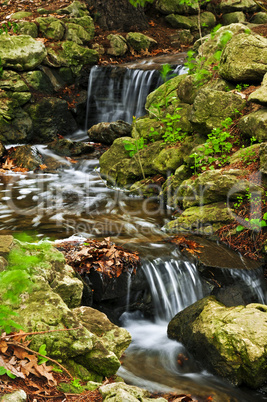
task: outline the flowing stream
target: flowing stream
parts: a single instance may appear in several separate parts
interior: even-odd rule
[[[126,357],[119,373],[128,382],[159,392],[174,390],[182,394],[189,393],[205,400],[208,396],[212,396],[214,401],[259,401],[267,399],[249,390],[236,389],[201,369],[180,343],[167,339],[166,329],[167,323],[175,314],[202,297],[205,293],[202,281],[194,264],[183,259],[175,247],[163,242],[167,235],[161,229],[170,218],[170,211],[155,201],[131,196],[119,189],[109,188],[99,175],[98,160],[81,160],[74,164],[68,163],[65,168],[55,173],[8,173],[0,176],[0,229],[2,234],[21,232],[35,233],[41,240],[46,237],[52,240],[68,238],[72,236],[87,238],[102,238],[108,236],[115,242],[139,251],[142,258],[142,269],[150,286],[155,312],[155,318],[153,322],[146,320],[139,311],[133,313],[127,312],[122,315],[122,323],[131,333],[133,341],[126,353]],[[41,154],[60,160],[61,158],[43,146],[36,146]],[[258,289],[254,282],[258,280],[247,272],[242,280]],[[265,301],[265,296],[259,288],[259,301]],[[136,83],[138,74],[133,72],[131,78]],[[180,365],[176,362],[180,355]],[[119,113],[115,118],[121,118]]]

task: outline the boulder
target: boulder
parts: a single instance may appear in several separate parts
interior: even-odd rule
[[[68,105],[66,101],[56,98],[44,98],[32,105],[27,108],[27,111],[30,116],[32,120],[33,126],[33,132],[32,141],[36,143],[46,143],[51,141],[57,138],[57,134],[59,133],[64,136],[64,135],[71,134],[77,129],[76,123],[71,113],[68,109]]]
[[[108,48],[107,53],[114,56],[122,56],[127,52],[128,48],[127,42],[125,38],[121,35],[115,34],[111,34],[107,36],[107,38],[110,42],[110,48]]]
[[[221,77],[227,80],[235,82],[261,82],[264,75],[267,71],[267,39],[259,35],[251,35],[247,33],[242,33],[233,36],[227,43],[220,60],[219,73]]]
[[[182,165],[178,167],[175,171],[175,173],[168,176],[166,181],[165,182],[162,187],[162,191],[161,195],[163,196],[165,201],[167,205],[173,207],[177,207],[177,201],[175,196],[178,188],[179,188],[183,181],[184,181],[190,178],[192,174],[192,169],[183,163]]]
[[[257,159],[258,159],[259,154],[260,144],[254,144],[248,147],[242,148],[241,148],[233,154],[231,156],[229,162],[231,165],[236,163],[238,164],[241,162],[245,163],[249,163]]]
[[[248,100],[249,101],[262,105],[267,106],[267,73],[266,73],[263,78],[263,80],[260,87],[253,92],[249,95]]]
[[[48,148],[51,149],[59,155],[75,157],[84,156],[90,154],[94,151],[94,147],[90,144],[84,142],[74,141],[67,139],[61,138],[63,139],[56,139],[52,142],[47,145]]]
[[[153,39],[141,33],[137,32],[129,32],[126,37],[127,44],[135,51],[139,52],[143,50],[151,49],[153,47],[157,45],[157,42]]]
[[[223,24],[225,25],[229,25],[233,23],[241,23],[245,22],[246,18],[244,12],[242,11],[237,11],[235,12],[229,13],[225,13],[222,18]]]
[[[136,402],[140,401],[147,402],[151,401],[160,402],[167,402],[167,400],[161,397],[154,399],[150,398],[150,393],[146,390],[139,388],[135,386],[128,385],[123,382],[115,382],[106,385],[102,385],[99,390],[103,398],[103,402]]]
[[[0,158],[2,158],[2,156],[3,156],[5,152],[5,148],[3,144],[0,142]]]
[[[34,40],[31,36],[27,35],[12,36],[6,35],[0,35],[0,56],[3,67],[8,68],[14,69],[20,71],[28,70],[32,70],[39,66],[45,58],[47,53],[44,45],[42,42]]]
[[[204,133],[209,133],[213,128],[220,127],[223,120],[230,116],[234,117],[236,110],[240,111],[244,108],[246,103],[240,94],[235,93],[231,92],[227,92],[211,89],[205,87],[199,90],[194,100],[193,107],[190,118],[192,124],[199,132]]]
[[[60,20],[54,17],[39,17],[35,20],[39,25],[39,30],[40,32],[45,38],[55,40],[53,41],[58,41],[62,39],[64,35],[65,31],[65,27],[63,22]]]
[[[22,21],[17,23],[17,34],[28,35],[34,38],[37,38],[38,36],[38,30],[37,26],[34,22],[26,21]]]
[[[54,90],[53,86],[49,78],[44,72],[39,70],[34,70],[36,71],[30,71],[25,73],[24,72],[22,76],[24,80],[25,85],[25,81],[29,87],[36,91],[39,91],[46,94],[52,94]]]
[[[13,20],[21,20],[25,18],[27,18],[33,15],[32,14],[31,12],[23,11],[18,11],[18,12],[11,14],[10,19]]]
[[[215,10],[218,14],[223,13],[221,14],[234,12],[236,11],[251,12],[255,12],[258,8],[257,4],[252,0],[243,0],[239,1],[235,0],[223,0],[216,4],[208,4],[207,8],[211,10]]]
[[[0,89],[7,91],[18,92],[28,92],[29,90],[28,86],[26,84],[19,74],[14,71],[10,70],[4,70],[0,80]]]
[[[91,64],[96,64],[98,60],[99,56],[97,51],[84,46],[81,46],[74,42],[70,41],[65,41],[60,43],[61,44],[61,48],[56,44],[51,43],[49,47],[47,47],[47,57],[45,62],[48,66],[55,67],[75,67],[80,68],[84,65]]]
[[[200,206],[221,201],[228,202],[226,201],[234,200],[239,196],[246,193],[247,189],[251,191],[260,191],[260,188],[252,184],[246,179],[241,180],[245,172],[239,169],[230,169],[225,171],[221,169],[215,170],[208,170],[199,175],[195,180],[191,179],[184,181],[176,193],[178,198],[182,203],[184,208],[189,208],[195,206]]]
[[[259,151],[260,159],[260,171],[265,174],[267,174],[267,143],[265,142],[260,144],[260,153]]]
[[[180,46],[188,46],[193,44],[194,38],[189,29],[183,29],[174,34],[170,35],[171,43],[172,46],[178,48],[180,48]]]
[[[36,169],[43,163],[41,155],[38,152],[36,148],[30,145],[24,145],[22,146],[18,146],[14,148],[13,149],[10,153],[9,156],[15,162],[16,166],[28,169],[29,170],[34,170]]]
[[[202,235],[212,235],[216,231],[222,227],[234,221],[230,208],[226,207],[225,202],[217,202],[206,205],[190,207],[183,211],[179,217],[169,222],[165,226],[165,230],[170,233],[189,232]]]
[[[90,34],[81,26],[76,24],[77,23],[73,23],[69,22],[71,23],[66,23],[66,29],[65,40],[70,41],[72,41],[80,45],[87,43],[92,39]]]
[[[87,33],[90,37],[90,39],[93,39],[95,32],[95,28],[93,19],[88,15],[84,15],[83,17],[68,18],[64,19],[65,24],[70,23],[81,26]]]
[[[250,137],[254,137],[256,138],[258,142],[266,141],[267,139],[267,108],[263,108],[242,117],[239,121],[238,126],[243,135]]]
[[[236,307],[225,307],[222,303],[218,302],[214,296],[209,296],[195,303],[176,315],[171,321],[168,326],[168,337],[183,343],[188,350],[199,360],[201,361],[204,367],[220,376],[225,378],[235,385],[245,384],[253,388],[259,387],[265,383],[267,378],[266,351],[266,343],[267,323],[266,319],[267,307],[264,305],[253,303],[246,306],[241,305]]]
[[[88,130],[88,134],[90,141],[98,143],[102,143],[107,145],[111,145],[117,138],[131,136],[131,125],[121,120],[117,120],[117,121],[109,123],[99,123],[93,126]]]
[[[251,20],[251,23],[256,24],[266,24],[267,22],[267,16],[266,12],[259,12],[255,14],[254,14]]]
[[[187,16],[176,14],[169,14],[165,19],[173,28],[184,29],[188,29],[191,31],[197,31],[198,29],[198,16],[196,15]],[[213,28],[216,24],[216,19],[213,13],[206,11],[202,13],[200,17],[201,25],[205,26],[205,29],[209,29]]]
[[[192,14],[197,14],[198,12],[198,8],[196,3],[195,2],[187,3],[183,3],[179,0],[157,0],[155,5],[157,10],[159,11],[163,14],[174,14],[172,13],[179,14],[185,14],[183,15]]]
[[[89,13],[85,4],[80,2],[81,1],[73,1],[71,4],[64,8],[61,8],[55,12],[60,15],[62,14],[64,15],[66,14],[72,17],[75,17],[80,18],[86,16],[88,16]]]

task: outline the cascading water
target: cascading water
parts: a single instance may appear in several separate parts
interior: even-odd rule
[[[118,120],[122,120],[131,123],[134,116],[139,117],[145,114],[145,101],[148,94],[162,84],[163,81],[158,70],[154,69],[150,70],[125,68],[119,67],[108,67],[94,66],[90,72],[88,86],[88,96],[86,116],[85,131],[94,124],[101,122],[110,122]],[[175,67],[172,73],[178,75],[183,71],[182,65]]]

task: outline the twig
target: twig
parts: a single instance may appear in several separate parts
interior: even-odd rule
[[[17,347],[19,347],[32,353],[42,357],[52,362],[57,365],[65,371],[72,380],[73,380],[73,377],[68,370],[57,361],[51,358],[33,350],[22,344],[17,342],[10,342],[9,340],[8,345],[13,345]]]

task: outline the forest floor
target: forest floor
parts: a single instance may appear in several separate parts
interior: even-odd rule
[[[6,375],[0,377],[0,396],[6,393],[13,392],[18,389],[22,389],[27,393],[27,402],[40,402],[49,401],[68,402],[73,401],[78,402],[102,402],[102,397],[98,390],[94,391],[88,391],[81,394],[70,394],[59,392],[56,386],[49,386],[45,378],[39,378],[35,376],[30,376],[25,380],[20,379],[12,380]],[[150,57],[159,54],[178,53],[186,51],[186,47],[177,48],[172,45],[171,35],[176,33],[178,29],[173,29],[167,26],[163,16],[152,10],[148,12],[149,29],[142,32],[157,41],[158,45],[152,52],[141,55],[133,54],[129,52],[122,58],[111,57],[105,54],[101,57],[99,63],[117,63],[124,63],[135,59],[138,57]],[[0,25],[7,24],[10,19],[10,15],[19,11],[27,11],[33,14],[25,19],[32,20],[40,16],[37,12],[37,8],[43,8],[54,11],[66,7],[71,4],[74,0],[55,0],[51,1],[43,0],[0,0]],[[107,50],[108,42],[106,37],[111,33],[127,34],[122,32],[108,31],[104,31],[96,24],[96,33],[92,43],[96,42],[103,46]],[[180,395],[170,394],[168,395],[162,395],[169,401],[175,401],[186,402],[192,401],[199,402],[188,395]],[[258,26],[252,30],[263,36],[267,37],[267,24]],[[57,373],[55,377],[58,383],[62,382],[66,382],[70,383],[71,381],[66,375]],[[205,401],[198,401],[201,402],[212,401],[211,396]],[[113,377],[106,382],[114,382]]]

